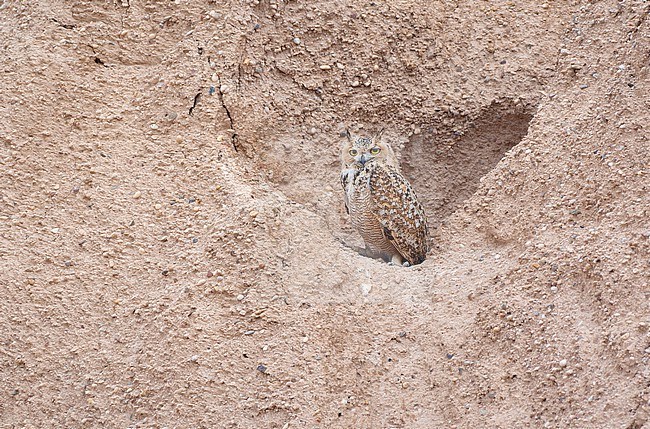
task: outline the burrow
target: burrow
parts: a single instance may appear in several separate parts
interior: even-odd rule
[[[389,140],[397,151],[403,172],[412,184],[420,201],[424,204],[430,227],[435,229],[470,198],[478,188],[482,177],[489,173],[510,149],[517,145],[526,135],[536,107],[504,101],[492,103],[472,117],[449,113],[438,116],[423,126],[418,134],[414,134],[407,139]],[[291,199],[302,204],[324,218],[333,234],[349,242],[355,235],[350,226],[343,207],[343,198],[338,171],[340,166],[338,133],[332,132],[327,144],[309,137],[279,139],[258,151],[254,163],[278,189]],[[395,139],[394,135],[386,133],[390,139]]]
[[[481,179],[493,169],[509,150],[518,144],[525,137],[534,114],[534,108],[526,108],[509,104],[494,103],[481,111],[477,118],[468,122],[463,133],[434,125],[423,129],[419,134],[412,136],[402,151],[401,164],[403,172],[411,182],[425,208],[430,226],[436,228],[449,216],[462,206],[477,190]]]

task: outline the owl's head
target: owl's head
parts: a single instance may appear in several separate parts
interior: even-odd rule
[[[399,168],[399,165],[392,149],[388,143],[382,141],[382,136],[383,130],[372,137],[353,136],[350,132],[346,130],[346,140],[342,146],[341,158],[344,168],[355,168],[359,169],[369,162],[375,162],[382,161],[389,165]]]

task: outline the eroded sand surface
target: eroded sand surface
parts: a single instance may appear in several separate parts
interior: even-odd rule
[[[650,4],[640,1],[308,1],[24,1],[0,0],[0,428],[90,427],[123,428],[647,428],[650,396],[650,195],[648,125],[650,121]],[[430,217],[433,245],[428,261],[414,268],[395,267],[358,255],[349,247],[361,244],[347,222],[338,178],[340,133],[346,127],[368,133],[384,127]]]

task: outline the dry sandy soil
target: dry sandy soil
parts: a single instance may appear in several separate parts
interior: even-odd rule
[[[0,428],[650,428],[650,171],[648,167],[650,110],[650,4],[640,1],[455,1],[119,0],[0,0]],[[345,127],[367,134],[384,127],[429,214],[433,248],[424,264],[404,269],[366,258],[352,250],[360,241],[345,218],[338,176],[340,133]]]

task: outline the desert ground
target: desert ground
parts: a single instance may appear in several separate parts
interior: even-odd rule
[[[0,428],[416,428],[650,428],[650,21],[647,1],[255,0],[0,0]],[[428,213],[431,247],[426,262],[412,267],[393,266],[354,251],[362,243],[344,210],[339,155],[343,130],[370,135],[382,129]]]

